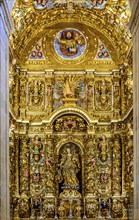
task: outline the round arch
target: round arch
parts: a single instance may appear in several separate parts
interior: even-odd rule
[[[115,59],[117,60],[117,64],[118,64],[122,63],[125,59],[125,53],[127,52],[128,48],[126,40],[126,35],[123,31],[119,32],[118,24],[113,25],[110,21],[109,16],[110,11],[107,12],[105,16],[103,16],[97,11],[95,11],[87,10],[84,8],[77,7],[73,17],[73,15],[69,13],[69,14],[64,11],[63,7],[55,8],[52,9],[54,10],[44,10],[38,13],[38,11],[34,9],[33,4],[31,8],[24,17],[23,22],[23,28],[22,32],[18,31],[15,34],[16,38],[12,40],[15,46],[16,44],[16,46],[18,53],[17,57],[19,57],[19,60],[24,57],[24,54],[26,54],[26,50],[32,43],[36,37],[37,36],[43,36],[44,32],[47,28],[51,28],[52,26],[56,27],[58,23],[64,24],[62,23],[65,22],[65,18],[67,23],[67,24],[74,23],[80,23],[92,28],[93,29],[103,36],[105,36],[106,40],[110,43],[111,47],[111,50],[115,52]],[[30,16],[32,18],[30,22],[27,21]],[[29,0],[27,4],[31,4],[33,3]],[[58,12],[61,11],[61,13]],[[37,20],[36,18],[37,15]],[[37,28],[40,27],[39,29]]]
[[[73,114],[78,116],[84,119],[88,125],[93,122],[89,115],[87,111],[82,109],[83,108],[77,107],[64,107],[66,108],[60,107],[59,109],[54,111],[50,116],[48,120],[49,121],[43,121],[43,123],[46,123],[53,124],[56,119],[62,116],[69,114]]]
[[[84,146],[82,142],[74,138],[72,140],[64,139],[62,140],[56,145],[55,152],[56,155],[59,155],[60,148],[65,144],[72,143],[76,144],[80,149],[81,153],[81,157],[84,153]]]

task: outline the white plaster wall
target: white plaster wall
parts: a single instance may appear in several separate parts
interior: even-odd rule
[[[132,14],[130,24],[130,29],[132,33],[133,37],[133,114],[134,134],[134,218],[135,220],[139,220],[139,0],[131,0],[131,4]]]
[[[12,26],[8,5],[6,1],[4,0],[0,0],[0,219],[3,220],[8,220],[10,219],[9,198],[9,33]]]

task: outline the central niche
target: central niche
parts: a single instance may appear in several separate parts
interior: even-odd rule
[[[84,52],[86,48],[87,43],[86,42],[85,36],[79,30],[71,28],[66,28],[68,29],[61,30],[56,36],[54,40],[54,46],[56,53],[61,57],[70,60],[80,57]]]
[[[76,144],[72,142],[69,142],[61,146],[59,153],[58,159],[57,172],[56,179],[58,183],[59,187],[58,210],[59,219],[60,218],[64,219],[67,218],[81,218],[82,197],[82,162],[81,151],[80,147]]]
[[[69,198],[70,196],[78,198],[81,198],[82,186],[82,164],[80,148],[75,144],[71,142],[64,144],[60,149],[58,163],[58,170],[57,177],[56,177],[59,184],[59,197],[62,198]]]

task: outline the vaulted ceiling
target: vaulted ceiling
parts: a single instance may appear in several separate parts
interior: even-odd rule
[[[130,17],[130,11],[129,6],[126,0],[78,0],[74,1],[62,0],[17,0],[14,5],[12,12],[12,15],[15,29],[10,38],[11,42],[11,47],[15,57],[21,66],[31,68],[37,68],[39,63],[39,68],[46,69],[51,69],[49,68],[57,69],[59,64],[61,64],[60,68],[70,68],[85,69],[87,65],[89,68],[97,68],[97,66],[107,66],[106,70],[117,68],[126,60],[127,54],[131,44],[131,36],[128,28],[128,24]],[[61,30],[64,30],[68,28],[76,30],[83,34],[86,40],[86,49],[82,56],[76,59],[63,59],[55,52],[54,42],[57,35]],[[45,59],[43,60],[29,60],[29,56],[35,45],[40,39],[42,42],[42,47]],[[99,60],[95,59],[100,41],[103,43],[108,50],[111,56],[111,59],[103,59]]]

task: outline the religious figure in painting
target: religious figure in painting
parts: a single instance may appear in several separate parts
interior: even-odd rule
[[[42,44],[41,46],[42,42],[40,40],[35,46],[32,51],[30,55],[30,59],[44,59],[44,56],[42,50]]]
[[[37,0],[37,3],[43,5],[41,6],[45,6],[47,2],[47,0]]]
[[[36,2],[38,6],[40,6],[44,7],[46,5],[47,1],[48,0],[35,0],[35,2]]]
[[[108,50],[107,49],[103,43],[99,40],[99,44],[98,51],[96,57],[96,59],[110,59],[111,57]]]
[[[81,33],[75,29],[66,29],[57,34],[55,41],[55,48],[56,52],[64,58],[71,58],[71,59],[75,58],[79,56],[84,52],[86,45],[85,38],[82,33]]]
[[[92,5],[95,7],[102,4],[104,1],[102,0],[92,0]]]
[[[80,168],[80,163],[78,154],[75,152],[71,152],[71,149],[69,148],[67,148],[65,153],[63,153],[59,166],[60,170],[62,176],[64,181],[64,185],[79,185],[79,181],[77,177],[77,173],[79,172]]]

